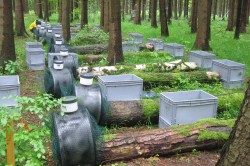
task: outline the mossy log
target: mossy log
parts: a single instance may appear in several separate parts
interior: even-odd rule
[[[112,101],[105,103],[102,110],[103,112],[103,117],[101,125],[106,125],[111,126],[109,125],[129,126],[133,126],[140,123],[140,124],[147,123],[149,120],[152,124],[156,124],[158,123],[159,113],[159,105],[160,99],[158,98],[156,99],[144,99],[141,101]],[[242,99],[243,93],[235,93],[233,94],[221,96],[218,96],[218,111],[221,112],[227,110],[230,103],[234,105],[234,109],[240,108],[241,103]]]
[[[102,163],[107,163],[122,160],[128,160],[136,158],[144,157],[148,157],[157,155],[164,156],[171,154],[180,153],[191,151],[194,149],[199,150],[217,149],[222,147],[229,135],[231,128],[227,126],[223,125],[205,125],[198,127],[193,128],[185,135],[181,134],[180,132],[176,131],[176,128],[156,129],[130,133],[118,134],[113,135],[113,138],[109,140],[105,140],[102,148],[99,153],[103,154]],[[181,129],[181,126],[177,127]]]
[[[69,46],[68,48],[70,53],[71,52],[72,52],[80,54],[100,54],[106,52],[108,48],[108,45],[89,45],[87,46]]]

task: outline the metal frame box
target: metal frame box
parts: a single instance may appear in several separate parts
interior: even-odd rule
[[[160,100],[160,112],[159,116],[163,119],[166,125],[165,127],[172,125],[179,124],[187,124],[195,122],[198,120],[206,118],[212,118],[216,117],[217,113],[218,98],[201,90],[192,90],[190,91],[169,92],[165,92],[161,93]],[[161,121],[161,125],[163,124]]]
[[[99,76],[98,78],[99,86],[100,86],[102,93],[102,97],[106,99],[108,101],[123,101],[136,100],[140,100],[142,99],[143,91],[143,80],[137,76],[133,74],[127,74],[123,75],[119,75]]]
[[[189,62],[195,62],[198,66],[198,67],[207,69],[211,69],[212,65],[212,61],[216,59],[216,55],[214,54],[199,50],[194,50],[189,52]]]

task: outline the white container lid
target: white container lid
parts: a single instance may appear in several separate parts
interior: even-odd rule
[[[62,45],[62,40],[56,40],[55,43],[57,45]]]
[[[78,110],[77,97],[75,96],[67,96],[62,98],[61,111],[66,113],[70,113],[75,112]]]
[[[66,48],[61,48],[60,53],[61,56],[68,56],[69,54],[68,49]]]
[[[46,30],[50,33],[52,33],[52,29],[50,29]]]
[[[87,85],[88,86],[93,84],[93,79],[94,77],[92,73],[84,73],[80,75],[80,84],[83,85]]]
[[[55,37],[61,37],[61,35],[59,34],[55,34]]]

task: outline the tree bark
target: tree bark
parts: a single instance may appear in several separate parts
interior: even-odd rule
[[[174,0],[168,0],[168,16],[167,14],[168,19],[168,23],[171,23],[172,15],[172,1]]]
[[[146,18],[146,0],[142,0],[142,18],[140,19],[145,20]]]
[[[197,31],[197,26],[198,12],[198,7],[199,1],[197,0],[192,0],[192,4],[191,15],[191,33],[196,33]]]
[[[24,5],[23,0],[16,0],[15,3],[15,20],[16,24],[15,27],[16,35],[19,36],[23,36],[27,35],[26,28],[25,30],[24,15]]]
[[[213,0],[213,20],[217,19],[216,18],[217,10],[217,6],[218,0]],[[232,0],[230,0],[230,1],[231,1]]]
[[[135,15],[134,24],[136,24],[140,25],[141,23],[141,0],[136,0],[135,8],[135,12],[136,14]]]
[[[128,14],[129,13],[128,6],[129,3],[128,0],[125,0],[125,13]]]
[[[243,1],[244,0],[238,0],[237,7],[237,15],[236,26],[235,30],[234,39],[239,39],[240,33],[241,18],[242,5]]]
[[[157,0],[152,0],[151,5],[151,27],[153,28],[157,28],[156,14],[157,12]]]
[[[101,0],[100,3],[100,27],[103,28],[104,26],[104,0]]]
[[[42,5],[42,0],[37,0],[37,14],[38,18],[43,19]]]
[[[58,22],[62,23],[62,1],[64,0],[58,0]]]
[[[243,0],[242,4],[241,19],[240,29],[240,33],[246,33],[247,22],[245,21],[248,19],[247,16],[248,9],[247,11],[249,0]]]
[[[182,10],[183,2],[182,0],[178,0],[178,13],[180,18],[182,14],[182,12],[183,8]]]
[[[74,0],[74,10],[77,10],[79,7],[79,0]],[[80,13],[76,12],[74,14],[74,19],[77,20],[79,19],[79,14]]]
[[[184,0],[184,17],[187,18],[188,18],[188,12],[189,0]]]
[[[82,28],[86,25],[88,24],[88,0],[82,0],[81,11],[81,28]]]
[[[110,13],[109,10],[110,10],[109,7],[109,1],[111,0],[104,0],[104,32],[107,32],[105,33],[109,32],[109,16],[110,18],[109,13]]]
[[[48,22],[50,21],[49,16],[49,4],[48,0],[44,0],[44,20]]]
[[[160,10],[161,26],[161,36],[169,36],[168,24],[167,23],[166,8],[166,1],[164,0],[160,0],[159,2]]]
[[[178,19],[178,15],[177,4],[177,0],[173,0],[173,5],[174,15],[174,19],[177,20]]]
[[[248,87],[245,93],[245,96],[243,102],[243,106],[233,128],[228,141],[227,142],[224,146],[221,152],[221,156],[217,164],[217,166],[231,166],[240,165],[242,166],[249,165],[250,149],[249,145],[250,145],[249,133],[250,129],[249,121],[250,119],[250,105],[249,107],[250,101],[250,83],[248,80]]]
[[[105,52],[107,52],[108,48],[108,46],[106,45],[91,45],[87,46],[69,46],[68,48],[70,52],[74,52],[80,54],[101,54]]]
[[[121,8],[120,4],[120,0],[110,0],[109,9],[110,9],[109,13],[110,17],[109,22],[109,51],[107,61],[108,59],[109,65],[115,65],[116,63],[123,62],[124,60],[124,58],[122,50],[122,45],[121,26],[121,13],[120,8]]]
[[[62,15],[62,31],[64,40],[68,42],[70,39],[70,12],[69,8],[70,4],[70,0],[62,0],[62,12],[63,10]]]
[[[4,62],[8,60],[16,61],[15,48],[14,37],[13,22],[12,3],[12,1],[8,0],[0,0],[0,42],[0,66],[2,66],[4,70],[5,66]]]
[[[29,1],[27,0],[23,0],[25,1],[24,4],[24,12],[25,14],[29,14]]]
[[[235,8],[234,3],[235,5],[235,0],[229,0],[229,9],[228,18],[228,22],[226,30],[229,31],[233,31],[234,25],[234,10]]]
[[[208,10],[212,9],[210,8],[211,4],[211,0],[199,0],[198,19],[198,28],[196,38],[194,45],[194,48],[201,49],[205,51],[207,51],[211,49],[209,45],[210,31],[210,19],[209,14],[212,12]]]
[[[199,136],[202,131],[212,131],[217,132],[228,133],[232,130],[228,127],[220,125],[216,126],[205,125],[200,127],[192,129],[187,136],[182,135],[170,128],[162,129],[147,130],[143,131],[130,133],[120,134],[115,135],[115,138],[105,141],[102,148],[99,151],[100,154],[103,154],[102,163],[105,163],[122,160],[126,160],[143,157],[148,157],[157,155],[163,156],[176,153],[192,151],[194,149],[200,150],[217,149],[223,146],[225,140],[208,139],[202,140],[199,139]],[[248,161],[247,159],[244,161]]]

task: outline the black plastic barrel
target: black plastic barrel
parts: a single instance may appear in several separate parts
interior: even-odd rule
[[[52,120],[53,124],[52,127],[52,137],[53,153],[56,164],[62,166],[92,166],[96,165],[96,147],[94,139],[94,133],[92,124],[91,119],[87,110],[82,108],[77,111],[72,113],[62,115],[58,112],[53,113]]]
[[[94,117],[97,122],[98,123],[99,123],[101,115],[101,104],[102,100],[101,95],[101,90],[99,86],[100,85],[94,84],[89,86],[79,85],[75,85],[74,89],[75,93],[75,95],[78,99],[78,103],[79,107],[86,107],[90,114]]]
[[[61,97],[74,95],[74,80],[73,75],[72,75],[70,70],[66,68],[62,69],[63,70],[58,70],[51,68],[45,72],[44,82],[45,86],[45,91],[50,94],[51,94],[56,98],[61,98]]]

